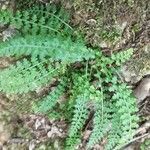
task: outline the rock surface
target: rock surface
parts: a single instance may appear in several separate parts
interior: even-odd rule
[[[146,77],[148,78],[143,78],[139,85],[135,88],[134,93],[138,101],[138,103],[139,103],[149,96],[150,96],[150,77]]]

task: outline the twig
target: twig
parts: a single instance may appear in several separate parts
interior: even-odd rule
[[[150,136],[150,133],[146,133],[142,135],[135,138],[131,140],[127,143],[118,149],[121,149],[128,146],[130,144],[142,138],[144,138],[148,136]]]

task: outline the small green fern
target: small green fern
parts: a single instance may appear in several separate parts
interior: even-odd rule
[[[74,135],[74,136],[67,138],[66,141],[65,150],[71,150],[75,149],[75,146],[81,142],[81,137],[78,135]]]
[[[0,57],[14,57],[17,61],[12,65],[0,71],[0,91],[10,94],[21,94],[36,90],[52,81],[52,79],[57,77],[60,82],[55,88],[55,90],[50,92],[47,96],[42,97],[33,103],[33,109],[35,113],[43,113],[49,115],[49,111],[53,111],[54,116],[58,116],[66,119],[70,124],[70,126],[66,140],[66,147],[63,149],[70,150],[75,149],[75,146],[81,142],[83,128],[85,123],[88,118],[90,113],[94,113],[92,131],[86,148],[91,149],[96,144],[100,143],[103,138],[106,138],[107,145],[106,143],[105,149],[109,150],[116,149],[120,149],[126,142],[132,138],[138,123],[137,109],[136,102],[129,87],[119,79],[118,74],[118,70],[121,65],[131,57],[133,53],[133,49],[129,49],[112,55],[109,57],[104,56],[100,51],[87,48],[82,40],[78,40],[72,36],[72,29],[68,23],[68,17],[63,9],[59,9],[55,7],[42,5],[21,12],[17,11],[14,15],[11,11],[1,10],[0,13],[0,22],[12,25],[21,31],[21,35],[11,40],[0,45]],[[66,91],[68,95],[65,101],[57,106],[62,113],[61,115],[54,109],[59,99]]]

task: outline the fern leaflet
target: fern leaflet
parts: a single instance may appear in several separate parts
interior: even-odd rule
[[[50,93],[49,95],[45,97],[36,104],[34,105],[37,105],[33,107],[33,110],[36,112],[45,113],[49,110],[51,109],[56,105],[57,101],[62,94],[64,93],[66,84],[67,83],[66,80],[61,80],[59,85],[51,92]]]

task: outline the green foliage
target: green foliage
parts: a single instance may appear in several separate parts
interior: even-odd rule
[[[106,136],[111,127],[111,120],[110,122],[111,117],[109,113],[110,109],[108,104],[104,104],[103,100],[101,99],[99,103],[98,101],[95,105],[96,109],[95,107],[95,113],[93,121],[93,127],[94,125],[92,132],[92,133],[89,140],[87,147],[90,148],[96,144],[99,143],[100,139],[101,141],[103,137]]]
[[[75,139],[75,137],[79,137],[80,135],[80,131],[83,127],[84,124],[88,117],[89,111],[88,106],[87,108],[90,95],[90,90],[89,92],[90,85],[87,74],[82,76],[81,74],[75,74],[71,77],[73,77],[73,82],[72,95],[70,99],[71,100],[72,100],[74,105],[70,105],[73,106],[74,106],[73,115],[73,117],[71,121],[71,125],[68,134],[69,138],[67,139],[66,144],[69,149],[70,146],[70,148],[74,145],[71,143],[77,144],[77,142],[79,142],[78,138],[72,142],[72,139]],[[83,90],[84,88],[84,92]]]
[[[127,141],[133,137],[135,130],[138,126],[137,124],[138,120],[138,116],[136,116],[137,109],[136,104],[136,99],[132,96],[132,92],[127,85],[123,83],[121,84],[116,84],[118,83],[114,84],[108,89],[112,92],[113,91],[114,93],[112,97],[112,101],[114,101],[114,115],[112,115],[112,130],[109,138],[108,139],[108,144],[106,145],[106,149],[120,149]],[[114,146],[117,145],[116,147]],[[118,129],[119,127],[119,131]]]
[[[72,124],[70,129],[69,136],[74,136],[79,130],[80,129],[81,129],[84,123],[84,122],[87,118],[88,110],[87,111],[86,101],[87,99],[85,95],[82,95],[78,96],[78,97],[76,101],[75,107],[74,114],[72,121]]]
[[[65,150],[73,150],[75,146],[81,142],[81,137],[78,135],[74,135],[74,136],[67,138],[65,148]]]
[[[49,110],[51,109],[56,105],[57,101],[61,95],[65,92],[65,89],[67,82],[66,80],[61,80],[59,85],[51,92],[50,93],[48,96],[44,97],[41,101],[34,105],[37,105],[33,108],[35,112],[38,112],[45,113]]]
[[[82,129],[85,122],[88,117],[88,111],[86,101],[84,94],[83,96],[79,96],[77,100],[76,101],[73,119],[72,118],[71,126],[69,130],[69,138],[67,140],[67,144],[68,148],[70,146],[72,146],[70,147],[75,146],[71,144],[71,145],[68,145],[72,142],[69,142],[73,140],[71,139],[75,139],[77,137],[78,137],[79,134],[81,129]],[[74,144],[78,144],[76,142],[76,139],[74,142]]]
[[[142,144],[141,143],[140,150],[149,150],[150,148],[150,139],[146,139]]]
[[[99,143],[104,137],[108,140],[105,149],[111,150],[114,149],[119,149],[129,140],[133,137],[136,127],[137,129],[138,118],[136,114],[137,110],[136,102],[129,87],[119,79],[118,72],[119,66],[130,58],[133,53],[133,49],[129,49],[107,57],[97,50],[92,50],[86,47],[83,41],[73,37],[72,34],[71,28],[63,17],[67,18],[63,10],[44,6],[38,6],[31,9],[13,14],[8,11],[1,11],[0,16],[1,22],[12,24],[23,33],[23,37],[19,36],[11,40],[0,45],[0,57],[14,57],[17,61],[12,65],[0,71],[0,91],[9,94],[22,94],[38,90],[42,87],[53,81],[52,79],[57,78],[59,82],[49,94],[33,102],[33,111],[36,113],[42,113],[59,118],[65,118],[70,124],[66,141],[66,145],[65,149],[75,149],[75,146],[80,143],[85,124],[89,117],[89,113],[94,113],[92,131],[87,146],[88,149],[92,149],[94,145]],[[65,100],[58,103],[62,95],[66,95]],[[56,110],[53,109],[57,106]]]
[[[57,28],[55,27],[59,28],[64,26],[67,27],[63,29],[63,33],[67,33],[69,30],[69,35],[71,31],[73,31],[72,27],[70,26],[68,22],[70,17],[69,13],[67,12],[62,8],[57,9],[59,8],[58,7],[54,5],[49,5],[49,3],[46,7],[46,9],[43,5],[37,6],[35,6],[35,7],[28,10],[29,13],[30,11],[30,14],[37,14],[38,16],[45,17],[47,20],[48,18],[49,25],[50,23],[53,27]]]
[[[111,58],[116,64],[117,65],[119,66],[124,63],[128,60],[129,60],[129,59],[133,54],[133,49],[131,48],[127,50],[119,53],[115,55],[116,54],[112,54]]]
[[[16,11],[14,15],[10,10],[1,10],[0,13],[0,22],[7,24],[9,23],[11,25],[20,30],[21,30],[22,33],[26,34],[26,33],[35,35],[40,34],[54,34],[56,33],[65,34],[64,30],[67,33],[69,29],[70,34],[71,33],[72,29],[65,21],[69,20],[68,19],[68,17],[62,9],[58,12],[57,10],[52,10],[52,8],[49,4],[46,8],[46,9],[43,13],[43,11],[45,8],[44,6],[39,8],[40,7],[35,7],[31,9],[23,11]]]
[[[36,58],[32,58],[30,62],[26,59],[20,62],[19,60],[16,64],[17,65],[13,65],[8,68],[5,69],[0,72],[0,86],[2,91],[8,93],[16,93],[14,94],[20,93],[18,94],[26,93],[30,91],[33,91],[39,88],[58,75],[60,69],[59,68],[61,67],[59,63],[55,66],[50,65],[49,66],[48,61],[44,62],[39,62]],[[48,65],[47,66],[47,67],[44,66]]]
[[[27,56],[37,57],[41,59],[45,58],[49,58],[53,60],[51,61],[57,61],[61,60],[63,62],[68,62],[66,63],[72,62],[81,61],[84,59],[88,60],[90,58],[94,58],[94,52],[90,49],[87,48],[83,43],[84,42],[74,42],[69,38],[63,38],[58,36],[56,37],[42,37],[41,39],[41,36],[28,36],[26,37],[18,37],[9,42],[3,43],[0,46],[1,51],[0,52],[0,56],[14,56],[18,57]]]

